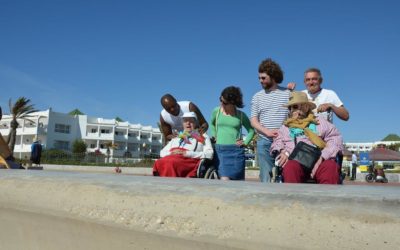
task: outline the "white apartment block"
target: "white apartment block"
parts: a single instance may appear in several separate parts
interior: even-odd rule
[[[67,151],[71,151],[73,142],[78,139],[82,139],[87,144],[87,152],[94,152],[98,150],[105,155],[107,150],[105,145],[110,142],[116,145],[116,149],[111,149],[110,156],[113,158],[123,157],[128,151],[132,158],[139,158],[146,154],[159,154],[162,147],[162,137],[159,129],[148,126],[143,126],[139,124],[131,124],[128,122],[119,122],[114,119],[109,119],[90,117],[86,115],[72,115],[54,112],[50,108],[49,110],[32,113],[29,119],[32,121],[24,120],[19,120],[19,126],[17,130],[17,137],[13,155],[17,158],[25,158],[30,156],[31,146],[35,137],[38,138],[45,149],[59,149]],[[3,115],[0,125],[0,132],[5,137],[9,135],[11,115]]]

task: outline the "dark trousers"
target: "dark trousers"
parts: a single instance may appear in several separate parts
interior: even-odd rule
[[[352,163],[352,172],[351,179],[355,180],[356,179],[357,167],[358,165],[356,163]]]

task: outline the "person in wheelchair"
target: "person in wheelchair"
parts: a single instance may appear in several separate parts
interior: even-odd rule
[[[192,112],[187,112],[182,115],[183,121],[183,130],[178,136],[174,138],[161,150],[160,154],[161,158],[156,161],[153,166],[153,176],[174,177],[197,177],[197,169],[200,163],[201,159],[213,159],[213,148],[210,139],[207,134],[200,134],[198,130],[198,122],[196,113]]]
[[[323,118],[315,117],[312,111],[315,107],[315,104],[309,101],[306,94],[302,92],[292,92],[288,102],[286,106],[289,110],[289,117],[278,131],[278,135],[274,140],[271,146],[271,153],[277,151],[278,155],[276,159],[277,164],[283,168],[282,171],[283,181],[286,183],[303,183],[312,178],[319,184],[339,184],[339,172],[340,168],[335,159],[338,152],[342,150],[342,136],[336,127]],[[296,143],[301,141],[317,147],[321,149],[321,155],[311,170],[306,169],[297,160],[289,160],[290,155],[294,149]]]

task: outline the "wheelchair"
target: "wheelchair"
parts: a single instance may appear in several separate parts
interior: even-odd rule
[[[271,178],[272,182],[277,183],[282,183],[284,182],[283,173],[283,169],[281,166],[275,165],[272,170],[272,174]],[[335,160],[338,164],[340,168],[339,173],[338,171],[339,179],[339,185],[343,185],[343,182],[345,177],[345,173],[342,173],[342,163],[339,154]],[[312,178],[308,178],[304,183],[309,184],[316,184],[316,180]],[[274,160],[277,157],[278,153],[279,152],[274,151],[272,156],[273,156]]]
[[[214,165],[214,164],[213,160],[207,159],[202,159],[199,164],[198,168],[197,169],[197,178],[212,179],[219,179],[217,168]]]

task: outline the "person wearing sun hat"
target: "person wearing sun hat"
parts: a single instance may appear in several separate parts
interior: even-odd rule
[[[196,177],[197,172],[197,168],[201,159],[205,158],[209,159],[213,159],[213,148],[209,137],[205,134],[201,134],[198,129],[199,123],[195,112],[185,112],[182,116],[183,121],[182,125],[183,129],[176,137],[169,141],[167,145],[161,150],[160,155],[161,158],[154,163],[153,170],[153,175],[165,177]]]
[[[335,160],[337,153],[342,150],[343,141],[340,133],[334,125],[323,118],[319,118],[314,115],[312,110],[317,106],[308,100],[307,95],[303,92],[292,92],[286,105],[289,112],[289,117],[284,123],[278,131],[278,135],[274,140],[271,146],[271,152],[276,151],[280,153],[277,157],[277,163],[284,169],[282,174],[285,183],[301,183],[306,181],[310,177],[320,184],[339,184],[339,166]],[[310,173],[306,171],[297,161],[287,159],[295,147],[295,140],[298,142],[302,141],[308,144],[313,145],[321,149],[321,156]]]

